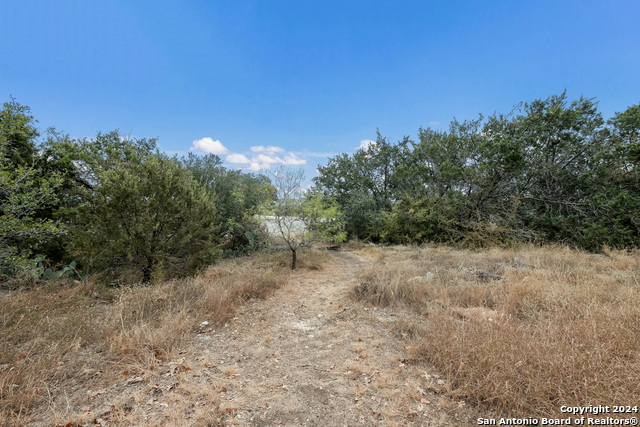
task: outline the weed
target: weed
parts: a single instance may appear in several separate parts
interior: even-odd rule
[[[375,268],[362,273],[353,291],[353,297],[380,306],[407,307],[428,316],[428,322],[416,328],[405,323],[398,326],[413,343],[411,355],[433,363],[454,387],[450,393],[477,403],[486,404],[508,416],[560,416],[560,405],[583,406],[595,403],[636,406],[635,399],[640,393],[640,336],[637,326],[640,319],[640,296],[638,292],[640,255],[607,250],[607,257],[598,257],[561,247],[494,249],[482,252],[439,248],[414,249],[409,253],[387,249]],[[481,280],[478,271],[486,272],[493,280]]]
[[[168,281],[148,286],[113,288],[98,285],[90,278],[83,282],[49,282],[45,285],[21,291],[10,291],[0,295],[0,326],[3,332],[0,336],[0,418],[11,424],[21,425],[43,418],[50,421],[54,415],[64,417],[76,402],[66,402],[65,393],[69,390],[98,390],[121,379],[134,377],[156,368],[159,363],[173,359],[204,320],[213,325],[224,323],[232,317],[236,308],[248,299],[265,297],[288,281],[290,269],[276,265],[273,254],[257,254],[251,257],[228,259],[194,278]],[[201,413],[202,420],[211,425],[217,425],[220,413]],[[311,265],[320,265],[321,261],[314,256]]]

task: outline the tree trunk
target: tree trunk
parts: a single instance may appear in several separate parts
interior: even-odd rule
[[[297,253],[296,249],[292,248],[291,249],[292,253],[291,268],[293,271],[296,267],[297,257]]]
[[[150,257],[146,257],[147,262],[145,266],[144,266],[142,270],[143,276],[143,280],[142,278],[143,283],[147,283],[151,281],[153,268],[154,264],[154,260]]]

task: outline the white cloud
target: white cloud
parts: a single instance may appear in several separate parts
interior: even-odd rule
[[[361,140],[360,144],[358,148],[359,149],[361,149],[366,150],[369,146],[377,144],[376,143],[376,142],[372,140]]]
[[[262,154],[258,154],[260,155],[254,156],[252,158],[252,162],[256,162],[270,164],[277,163],[279,162],[279,158],[275,156],[273,156]]]
[[[269,170],[271,165],[279,164],[284,165],[304,165],[308,162],[306,158],[300,157],[296,154],[292,152],[287,152],[284,148],[272,146],[264,146],[260,145],[251,147],[252,155],[248,156],[244,154],[236,153],[232,153],[226,156],[226,161],[230,163],[239,164],[245,164],[249,165],[241,169],[257,172]],[[276,153],[284,153],[281,155],[276,155]]]
[[[268,165],[262,165],[258,163],[250,163],[250,165],[247,169],[246,167],[245,170],[253,171],[257,172],[270,169]]]
[[[242,154],[233,153],[235,154],[231,154],[226,157],[226,161],[230,163],[248,163],[252,162],[244,155]]]
[[[191,151],[198,150],[217,155],[223,155],[228,153],[230,151],[218,140],[214,140],[210,137],[206,137],[201,139],[193,141],[193,145],[190,149]]]
[[[286,155],[285,155],[281,162],[285,165],[303,165],[307,163],[307,161],[308,160],[297,157],[294,153],[290,153]]]
[[[258,146],[253,146],[249,149],[254,152],[262,152],[271,154],[279,152],[284,152],[285,150],[286,149],[280,147],[274,146],[266,146],[260,145]]]
[[[251,158],[251,162],[257,163],[268,164],[296,165],[302,165],[307,163],[307,160],[299,157],[292,153],[289,153],[282,157],[272,155],[260,154]]]
[[[437,121],[430,121],[429,124],[431,126],[439,126],[441,123]]]

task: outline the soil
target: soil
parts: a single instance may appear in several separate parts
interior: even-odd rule
[[[190,346],[176,359],[138,377],[130,377],[117,389],[98,391],[91,408],[93,423],[105,425],[128,425],[134,419],[137,425],[160,425],[335,426],[379,425],[388,426],[437,426],[476,425],[477,409],[447,396],[448,385],[429,364],[410,359],[410,339],[402,334],[401,322],[426,322],[412,313],[363,305],[350,297],[358,272],[374,263],[359,252],[331,252],[331,260],[322,270],[294,272],[290,283],[266,299],[248,302],[228,324],[214,328],[203,325]],[[93,409],[100,399],[104,404],[101,410]]]

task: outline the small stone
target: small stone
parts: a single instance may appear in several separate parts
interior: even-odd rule
[[[529,268],[531,269],[536,268],[532,265],[527,263],[523,258],[519,257],[514,257],[512,260],[511,266],[517,268]]]
[[[128,385],[138,383],[143,381],[143,378],[139,376],[132,378],[128,380],[127,380],[126,384]]]
[[[476,275],[479,279],[488,280],[500,280],[504,279],[504,276],[497,274],[492,273],[482,270],[478,270],[480,271],[476,271]]]

